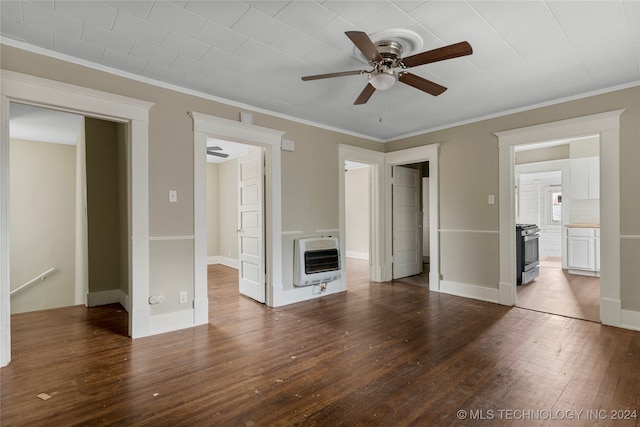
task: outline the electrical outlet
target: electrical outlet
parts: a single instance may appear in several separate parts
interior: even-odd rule
[[[164,295],[155,295],[149,297],[149,304],[153,305],[162,303],[164,300]]]
[[[180,291],[179,301],[182,305],[182,303],[187,303],[187,293],[186,291],[182,291],[181,293]]]

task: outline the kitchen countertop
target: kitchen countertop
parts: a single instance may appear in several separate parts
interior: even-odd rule
[[[600,228],[600,224],[580,223],[571,223],[569,224],[568,224],[563,225],[567,228]]]

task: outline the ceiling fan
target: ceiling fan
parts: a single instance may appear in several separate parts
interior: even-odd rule
[[[355,101],[354,105],[365,104],[376,90],[387,90],[398,81],[435,96],[439,95],[448,89],[436,83],[413,74],[405,70],[409,68],[422,65],[472,54],[473,50],[469,43],[464,41],[402,58],[403,44],[393,40],[382,40],[374,43],[365,32],[358,31],[349,31],[344,32],[374,68],[370,70],[357,70],[307,76],[302,77],[303,81],[355,75],[368,74],[370,81]]]
[[[221,147],[217,146],[208,146],[206,150],[208,155],[217,156],[217,157],[226,158],[230,155],[228,154],[220,152],[220,151],[224,150]]]

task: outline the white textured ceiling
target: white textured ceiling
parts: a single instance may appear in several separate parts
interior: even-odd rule
[[[619,87],[640,84],[640,1],[215,1],[2,1],[0,5],[3,42],[19,46],[24,43],[108,67],[282,115],[381,140],[387,140],[453,124]],[[366,84],[366,75],[302,82],[300,76],[362,68],[344,31],[361,30],[370,34],[394,28],[410,29],[422,36],[424,51],[465,40],[473,46],[473,55],[412,68],[413,73],[450,88],[437,98],[400,83],[385,92],[377,91],[366,105],[351,105]]]

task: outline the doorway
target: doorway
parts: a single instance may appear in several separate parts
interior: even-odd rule
[[[600,197],[600,223],[603,249],[599,258],[601,271],[600,300],[600,321],[604,324],[615,326],[622,326],[622,313],[620,297],[620,266],[619,261],[620,243],[619,220],[620,222],[619,175],[614,172],[619,167],[620,143],[620,116],[624,110],[613,111],[522,128],[497,132],[500,161],[500,216],[505,219],[500,221],[500,272],[499,295],[500,304],[515,305],[517,300],[515,278],[515,197],[514,193],[515,181],[514,167],[516,147],[548,141],[557,141],[563,139],[573,139],[587,135],[600,135],[599,165],[603,179],[599,181],[601,186]]]
[[[572,193],[572,187],[583,185],[575,180],[587,178],[572,172],[571,144],[577,144],[577,140],[572,140],[530,146],[526,151],[516,150],[515,180],[516,224],[533,224],[538,228],[539,254],[538,277],[517,287],[517,299],[516,306],[523,308],[597,322],[600,320],[600,281],[595,268],[595,257],[593,271],[569,269],[571,263],[568,259],[572,252],[570,241],[571,227],[577,223],[599,224],[599,200],[582,200]],[[555,153],[554,157],[567,157],[553,160],[544,160],[543,152]],[[596,144],[591,153],[597,156],[598,148]],[[532,158],[538,161],[529,162]]]
[[[264,217],[264,183],[261,167],[264,163],[263,148],[212,138],[207,138],[207,255],[208,265],[221,264],[238,270],[238,288],[240,293],[261,303],[265,303],[265,288]]]
[[[148,179],[146,166],[148,162],[148,116],[152,103],[44,79],[7,71],[3,72],[0,101],[1,107],[5,112],[0,118],[2,132],[0,140],[0,314],[0,367],[8,364],[11,358],[10,307],[10,254],[9,223],[10,199],[9,176],[10,167],[9,128],[10,101],[17,102],[107,119],[127,125],[128,157],[127,169],[129,186],[127,190],[129,230],[131,238],[128,242],[129,248],[129,287],[128,292],[131,311],[128,334],[133,338],[150,335],[148,312],[143,309],[147,307],[148,289],[143,285],[148,284],[148,272],[144,267],[148,265]]]
[[[429,162],[430,177],[428,181],[429,239],[429,288],[434,291],[440,291],[439,257],[438,178],[438,158],[439,144],[432,144],[388,153],[378,152],[345,145],[339,145],[339,162],[341,170],[340,179],[340,232],[341,236],[346,236],[345,205],[345,185],[344,166],[346,159],[370,165],[371,185],[370,264],[370,281],[383,282],[392,280],[393,265],[392,260],[392,200],[391,177],[392,166]],[[341,263],[345,263],[345,248],[343,238],[341,244]]]
[[[371,231],[371,165],[364,163],[347,160],[344,164],[345,208],[345,255],[347,259],[348,276],[364,276],[368,279],[371,275],[370,239]]]
[[[207,249],[207,162],[204,154],[207,150],[207,139],[210,138],[258,147],[263,150],[264,160],[264,186],[265,250],[266,280],[265,303],[269,306],[279,306],[287,303],[282,284],[281,211],[281,144],[283,132],[257,126],[250,123],[239,122],[190,111],[194,124],[194,222],[195,226],[194,241],[194,305],[195,324],[208,324],[208,303],[207,266],[208,262]]]

